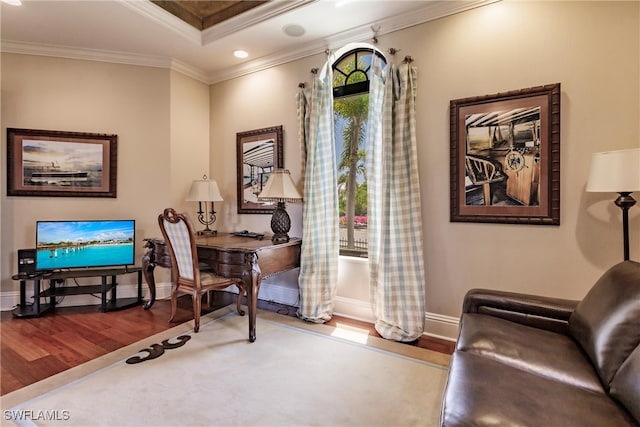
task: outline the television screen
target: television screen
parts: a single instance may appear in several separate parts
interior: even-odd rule
[[[36,221],[36,270],[41,271],[80,268],[133,265],[135,252],[135,220],[87,220],[79,221],[72,220],[68,221]]]

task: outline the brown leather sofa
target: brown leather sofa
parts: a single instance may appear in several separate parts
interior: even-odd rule
[[[640,262],[625,261],[609,269],[596,283],[581,302],[553,298],[477,289],[469,291],[465,298],[456,349],[452,357],[439,423],[442,427],[461,426],[530,426],[534,427],[601,426],[640,426]]]

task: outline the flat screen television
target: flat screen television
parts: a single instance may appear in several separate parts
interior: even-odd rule
[[[135,220],[58,220],[54,221],[36,221],[36,258],[35,265],[36,271],[47,271],[67,269],[125,266],[135,264]]]

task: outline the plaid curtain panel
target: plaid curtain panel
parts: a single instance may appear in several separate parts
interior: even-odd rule
[[[375,66],[370,88],[369,124],[367,152],[368,198],[368,251],[370,274],[370,291],[376,329],[384,338],[400,341],[413,341],[423,333],[425,315],[423,241],[421,218],[421,207],[415,131],[415,103],[417,70],[408,63],[398,67],[390,63],[382,74],[379,62]]]
[[[300,305],[297,316],[305,320],[318,323],[330,320],[333,313],[337,284],[337,276],[339,249],[338,203],[334,136],[332,78],[331,64],[327,63],[323,72],[315,76],[310,94],[300,91],[298,95],[298,113],[300,142],[303,158],[304,194],[301,263],[299,279],[300,297]]]

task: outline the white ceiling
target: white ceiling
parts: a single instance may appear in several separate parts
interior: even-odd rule
[[[199,31],[147,0],[70,1],[48,0],[41,1],[23,0],[21,7],[1,3],[1,48],[3,52],[24,53],[172,68],[205,82],[212,83],[245,74],[331,49],[336,49],[349,42],[370,41],[373,37],[486,4],[497,0],[416,0],[412,1],[390,0],[275,0],[203,31]],[[305,34],[296,38],[286,35],[282,29],[289,24],[297,24],[305,28]],[[231,53],[236,49],[243,49],[249,52],[249,59],[237,59]]]

